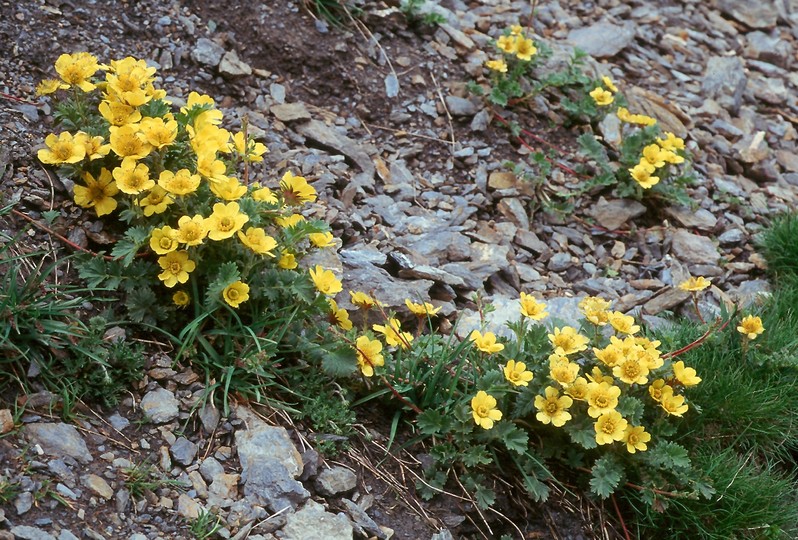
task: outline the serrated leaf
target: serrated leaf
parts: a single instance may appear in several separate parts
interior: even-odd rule
[[[149,287],[144,286],[133,289],[128,293],[125,304],[131,319],[135,322],[153,324],[164,318],[165,314],[163,307],[159,304],[157,296],[153,290]]]
[[[482,446],[472,446],[462,454],[462,463],[467,467],[475,467],[481,465],[486,465],[491,463],[492,459],[486,448]]]
[[[350,375],[357,370],[357,364],[356,351],[347,345],[343,345],[335,347],[325,347],[322,358],[322,366],[325,372],[334,377],[341,377]]]
[[[451,421],[445,416],[438,411],[433,409],[428,409],[419,414],[416,420],[416,424],[420,432],[425,435],[437,435],[447,433],[451,427]]]
[[[240,273],[236,263],[229,261],[220,265],[216,275],[207,288],[206,293],[205,306],[209,308],[222,301],[222,291],[229,285],[240,280]]]
[[[501,440],[507,449],[515,452],[519,454],[524,454],[528,448],[528,434],[511,422],[501,421],[494,425],[494,427],[490,432],[491,436],[496,440]]]
[[[140,248],[146,244],[150,236],[150,229],[146,227],[131,227],[126,232],[124,236],[116,242],[111,252],[111,256],[120,261],[123,267],[129,266],[132,262]]]
[[[691,465],[688,452],[685,448],[676,443],[668,441],[664,441],[657,444],[653,449],[649,450],[646,454],[647,461],[656,467],[667,469],[682,468],[689,468]]]
[[[548,500],[550,489],[547,484],[546,484],[535,477],[530,475],[524,475],[524,485],[527,492],[535,502],[542,502]]]
[[[582,418],[580,419],[571,421],[564,426],[565,431],[568,433],[572,441],[578,444],[585,449],[592,449],[597,447],[595,427],[592,421],[588,418]]]
[[[643,401],[637,398],[630,396],[622,396],[616,409],[631,425],[639,425],[641,421],[645,409],[645,405]]]
[[[536,394],[526,387],[517,395],[513,409],[513,418],[521,418],[529,415],[533,411]]]
[[[508,102],[508,96],[502,91],[499,88],[495,87],[491,90],[489,97],[490,102],[494,104],[502,107],[506,107]]]
[[[615,490],[618,486],[623,476],[623,470],[620,464],[610,456],[606,456],[597,460],[591,470],[592,477],[590,481],[591,492],[603,498],[609,497]]]
[[[487,487],[479,484],[474,492],[474,497],[478,506],[484,510],[490,507],[495,501],[495,492],[491,489]]]

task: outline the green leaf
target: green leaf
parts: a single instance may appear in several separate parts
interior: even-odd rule
[[[645,405],[643,401],[637,398],[629,396],[622,396],[616,409],[630,424],[636,426],[640,424],[645,409]]]
[[[490,433],[494,439],[502,441],[508,450],[513,451],[519,454],[524,454],[528,448],[528,434],[511,422],[501,421],[496,423]]]
[[[154,291],[150,287],[144,286],[133,289],[128,293],[125,304],[128,311],[128,314],[133,321],[142,323],[153,324],[165,318],[165,311],[162,305],[160,305],[158,298]]]
[[[508,102],[508,96],[501,90],[498,87],[494,87],[491,91],[489,98],[490,102],[494,104],[502,107],[506,107]]]
[[[600,164],[607,164],[609,161],[608,155],[605,147],[597,140],[593,134],[589,132],[586,132],[578,137],[577,141],[582,152]]]
[[[341,377],[350,375],[357,370],[357,364],[356,351],[347,345],[343,344],[336,346],[328,346],[323,348],[322,365],[325,372],[334,377]]]
[[[119,259],[125,268],[130,265],[141,247],[147,244],[151,232],[148,227],[132,227],[127,230],[125,234],[113,247],[111,254],[115,259]]]
[[[475,467],[481,465],[486,465],[491,463],[492,459],[486,448],[483,446],[472,446],[462,453],[462,463],[467,467]]]
[[[685,448],[675,442],[665,441],[659,443],[645,454],[647,461],[654,466],[665,469],[690,468],[691,463],[688,452]]]
[[[585,417],[574,420],[565,424],[564,429],[569,435],[572,441],[587,449],[592,449],[597,447],[595,426],[590,418]]]
[[[478,485],[474,493],[474,496],[478,506],[484,510],[490,507],[495,501],[495,492],[491,489],[487,487],[482,485]]]
[[[613,456],[604,456],[596,461],[591,471],[592,477],[590,481],[591,492],[605,499],[613,493],[619,484],[623,476],[623,471],[622,467]]]
[[[220,265],[216,276],[207,288],[206,293],[205,306],[209,309],[222,300],[222,291],[229,285],[240,280],[240,272],[235,262],[229,261]]]
[[[524,487],[535,502],[542,502],[548,499],[550,491],[549,486],[534,476],[524,474]]]
[[[451,428],[451,420],[435,409],[428,409],[417,416],[416,424],[420,432],[425,435],[440,435],[448,433]]]
[[[521,418],[529,415],[534,410],[534,401],[537,394],[536,394],[527,387],[525,387],[517,396],[513,409],[513,418]]]

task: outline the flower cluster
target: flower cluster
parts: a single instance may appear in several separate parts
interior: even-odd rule
[[[268,148],[247,134],[245,119],[241,130],[233,133],[220,126],[225,118],[210,96],[192,92],[179,112],[173,109],[163,89],[156,88],[156,70],[132,56],[103,65],[89,53],[62,54],[54,65],[60,78],[43,81],[37,89],[40,96],[69,89],[70,94],[58,104],[62,117],[71,120],[66,125],[76,129],[48,135],[38,157],[43,163],[63,166],[65,172],[79,179],[74,188],[74,202],[104,217],[118,211],[120,219],[147,232],[144,241],[130,249],[149,248],[160,270],[156,277],[166,289],[179,289],[172,296],[175,307],[185,307],[196,297],[198,288],[186,287],[192,274],[199,273],[202,285],[219,284],[217,298],[234,309],[262,293],[240,276],[264,268],[297,269],[297,258],[309,250],[333,245],[333,237],[322,224],[308,223],[299,212],[302,205],[316,201],[317,193],[305,178],[287,170],[271,187],[249,181],[251,164],[260,163]],[[317,268],[309,274],[322,293],[330,296],[341,289],[333,277]],[[224,275],[214,273],[227,262],[233,264]]]
[[[602,85],[596,86],[589,94],[598,106],[607,106],[613,103],[615,99],[614,94],[618,92],[618,89],[609,77],[603,75],[602,80]]]

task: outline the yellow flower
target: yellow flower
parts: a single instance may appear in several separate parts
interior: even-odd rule
[[[707,288],[711,285],[711,281],[703,277],[699,276],[700,277],[692,277],[680,283],[678,286],[679,289],[690,292],[697,292],[703,290]]]
[[[250,289],[248,285],[240,281],[237,281],[224,288],[222,292],[222,297],[227,304],[234,308],[238,308],[240,304],[248,300],[249,298],[249,293]]]
[[[614,409],[618,404],[618,399],[621,393],[621,388],[605,382],[592,382],[588,384],[587,402],[589,406],[588,411],[588,415],[593,418],[597,418],[602,414]]]
[[[208,237],[212,240],[217,241],[232,237],[238,231],[249,221],[249,216],[241,211],[237,202],[230,202],[228,203],[214,203],[212,215],[205,219],[205,225],[209,232]]]
[[[660,406],[670,415],[681,417],[688,409],[688,405],[684,403],[685,401],[684,396],[679,395],[675,395],[672,393],[664,394],[660,402]]]
[[[491,429],[495,421],[499,421],[502,417],[502,412],[496,408],[497,404],[496,399],[485,392],[480,390],[471,400],[472,415],[475,423],[484,429]]]
[[[649,126],[656,124],[656,119],[645,115],[631,114],[625,107],[619,107],[616,113],[619,119],[623,121],[623,122]],[[657,140],[658,144],[662,145],[661,141]]]
[[[267,146],[259,142],[255,142],[251,137],[247,137],[244,132],[238,132],[233,137],[233,141],[232,146],[239,155],[243,157],[244,161],[253,162],[263,162],[263,154],[268,152]]]
[[[629,316],[617,311],[615,311],[609,314],[609,322],[616,331],[625,334],[631,335],[636,333],[640,330],[640,326],[635,324],[635,320],[633,316]]]
[[[95,89],[97,86],[88,81],[100,68],[97,58],[90,54],[85,52],[79,52],[72,54],[63,54],[59,56],[55,63],[55,68],[62,80],[66,83],[67,87],[76,86],[84,92],[89,92]]]
[[[673,164],[679,164],[684,163],[685,159],[680,155],[672,151],[668,150],[663,150],[661,155],[663,160],[668,163]]]
[[[609,375],[605,375],[598,366],[594,366],[589,374],[586,374],[587,378],[592,382],[599,384],[605,382],[610,385],[614,384],[614,378]]]
[[[128,124],[121,126],[110,126],[110,140],[111,148],[116,154],[122,158],[131,158],[135,160],[142,159],[151,153],[152,147],[147,141],[143,134],[139,130],[137,125]]]
[[[496,71],[500,73],[506,73],[508,69],[506,62],[502,59],[496,59],[494,60],[489,60],[485,62],[485,66],[489,69]]]
[[[109,214],[115,210],[117,206],[117,202],[113,197],[117,194],[119,190],[111,174],[107,169],[103,168],[100,172],[99,178],[95,179],[89,172],[85,172],[82,176],[87,186],[75,184],[74,189],[74,197],[75,203],[82,207],[87,208],[94,207],[97,217]]]
[[[315,189],[307,183],[307,180],[301,176],[295,176],[288,170],[283,176],[281,180],[280,185],[284,202],[288,205],[299,205],[308,202],[314,202],[317,197],[317,193]]]
[[[321,233],[310,233],[308,236],[309,241],[317,248],[322,248],[331,247],[335,246],[335,241],[334,237],[331,232],[323,232]]]
[[[178,236],[178,232],[173,229],[169,226],[165,226],[153,229],[149,243],[151,249],[158,255],[164,255],[178,249],[179,245]]]
[[[609,308],[611,303],[599,297],[587,296],[579,302],[578,307],[588,321],[595,325],[602,326],[606,325],[609,320]]]
[[[338,326],[344,330],[348,330],[352,329],[353,325],[349,317],[349,313],[343,308],[339,308],[336,302],[332,298],[328,298],[328,302],[330,306],[330,323]]]
[[[123,126],[129,124],[134,124],[140,121],[142,117],[141,113],[132,106],[119,102],[106,100],[101,102],[98,107],[100,114],[113,126]]]
[[[651,188],[659,182],[660,178],[656,176],[652,176],[652,172],[649,167],[644,164],[637,164],[633,169],[628,169],[632,177],[642,188],[647,189]]]
[[[597,87],[589,93],[597,105],[602,106],[610,105],[614,100],[613,94],[610,92],[600,87]]]
[[[204,151],[197,154],[197,173],[212,181],[224,181],[228,179],[226,175],[227,167],[222,160],[217,159],[215,152],[211,151]]]
[[[276,195],[272,190],[267,187],[261,187],[259,183],[252,184],[253,190],[251,195],[254,200],[261,202],[265,202],[269,204],[278,204],[278,200]]]
[[[611,344],[602,349],[593,348],[593,351],[597,359],[604,363],[607,367],[613,367],[624,358],[623,351],[618,347],[612,344]]]
[[[618,92],[618,88],[614,85],[613,81],[607,76],[602,76],[602,81],[608,90],[614,93]]]
[[[550,377],[557,382],[566,387],[575,381],[579,373],[580,368],[578,364],[569,361],[567,357],[554,354],[549,356]]]
[[[277,264],[280,268],[284,269],[289,270],[297,268],[298,264],[295,255],[285,250],[283,250]]]
[[[647,163],[656,169],[664,166],[665,164],[663,150],[656,144],[650,144],[643,148],[641,163]]]
[[[138,60],[130,57],[119,60],[114,60],[110,62],[109,72],[106,77],[106,88],[109,98],[135,107],[141,106],[156,97],[161,97],[166,92],[154,90],[153,82],[156,69],[147,66],[145,60]]]
[[[198,214],[192,217],[188,216],[181,216],[178,221],[178,228],[176,234],[177,241],[188,246],[200,245],[208,234],[208,230],[205,224],[205,218]]]
[[[286,217],[278,217],[274,219],[277,225],[283,228],[288,228],[296,226],[299,223],[305,221],[305,217],[300,214],[293,214]]]
[[[410,333],[401,331],[400,322],[394,318],[389,318],[386,326],[374,324],[372,327],[374,331],[381,333],[384,335],[386,343],[390,346],[398,346],[403,349],[407,349],[413,340],[413,336]]]
[[[164,189],[157,185],[154,185],[148,194],[143,198],[137,201],[137,204],[142,207],[144,215],[148,217],[157,214],[163,213],[174,200]]]
[[[162,281],[166,287],[172,288],[178,283],[184,283],[188,281],[189,273],[193,271],[196,266],[195,262],[189,259],[189,255],[187,251],[173,251],[159,258],[158,263],[164,271],[157,277]]]
[[[538,52],[534,44],[533,40],[519,36],[516,38],[515,51],[517,58],[523,61],[531,61],[532,57]]]
[[[523,292],[520,293],[521,314],[534,320],[539,321],[548,316],[548,312],[545,311],[546,307],[546,304],[541,302],[537,302],[535,298]]]
[[[688,387],[694,386],[700,383],[702,379],[698,377],[695,369],[685,366],[683,361],[679,361],[672,364],[673,371],[676,378],[683,386]]]
[[[85,154],[89,159],[91,161],[104,157],[110,152],[111,148],[109,144],[103,144],[104,140],[102,136],[96,136],[92,137],[84,132],[80,131],[75,134],[74,139],[76,141],[83,145],[85,149]]]
[[[342,283],[337,279],[332,271],[323,269],[320,265],[316,265],[314,269],[310,269],[309,272],[310,276],[316,287],[322,294],[329,296],[334,296],[342,290]]]
[[[415,303],[408,299],[405,299],[405,304],[412,314],[418,317],[435,317],[442,307],[436,307],[429,303],[425,302],[421,303]]]
[[[140,124],[140,129],[146,141],[155,148],[161,149],[172,144],[177,136],[178,126],[177,122],[173,120],[166,121],[162,118],[148,118],[143,119]]]
[[[744,335],[751,340],[755,339],[765,331],[760,317],[756,316],[748,315],[741,320],[740,324],[737,328],[738,332]]]
[[[648,388],[649,394],[655,402],[661,402],[664,397],[672,396],[673,392],[673,388],[671,386],[667,385],[664,379],[657,379],[651,383]]]
[[[372,340],[365,336],[361,336],[356,339],[355,347],[358,365],[365,376],[370,377],[374,375],[374,367],[384,366],[384,359],[381,353],[382,349],[382,343],[377,340]]]
[[[522,35],[523,31],[523,27],[520,25],[511,25],[510,29],[511,35],[516,36]]]
[[[536,419],[544,424],[551,424],[556,427],[561,427],[572,418],[571,414],[566,410],[573,404],[573,399],[568,396],[560,396],[559,391],[555,388],[550,386],[545,389],[545,398],[539,395],[535,397],[534,405],[539,412],[536,415]]]
[[[246,232],[238,231],[237,234],[240,241],[254,252],[261,255],[267,255],[271,257],[276,256],[272,252],[277,246],[277,242],[273,237],[266,235],[265,230],[261,228],[249,227]]]
[[[589,390],[589,384],[587,380],[583,377],[578,377],[575,381],[566,388],[566,393],[576,401],[586,401]]]
[[[36,95],[41,96],[48,95],[57,91],[57,90],[70,88],[68,87],[70,86],[56,79],[45,79],[38,84],[36,88]]]
[[[516,50],[517,40],[517,36],[509,35],[511,36],[503,35],[498,38],[496,44],[498,48],[506,53],[510,54],[514,54]]]
[[[172,301],[178,308],[182,308],[188,306],[190,302],[190,298],[188,294],[184,291],[181,290],[174,293],[172,297]]]
[[[181,112],[185,114],[190,112],[193,108],[204,107],[207,109],[196,115],[193,124],[195,129],[200,129],[206,125],[217,125],[222,122],[223,116],[222,112],[215,108],[215,103],[212,97],[192,91],[190,93],[185,106],[181,108]]]
[[[367,310],[377,306],[381,306],[382,304],[372,297],[364,292],[358,291],[350,291],[351,303],[354,305]]]
[[[623,359],[614,366],[612,371],[613,375],[626,384],[638,384],[642,385],[648,382],[647,377],[649,373],[648,364],[635,356],[628,356]]]
[[[135,160],[127,158],[123,160],[121,166],[114,169],[112,174],[120,191],[127,194],[133,195],[137,195],[144,191],[151,189],[156,184],[149,176],[149,168],[141,162],[137,164]]]
[[[610,444],[615,441],[623,440],[626,428],[628,427],[628,422],[623,418],[619,412],[612,410],[600,415],[594,425],[596,433],[596,441],[598,445]]]
[[[54,134],[49,134],[45,139],[45,143],[47,148],[39,150],[37,154],[40,161],[46,164],[67,164],[76,163],[84,159],[86,155],[85,146],[68,132],[63,132],[57,136]]]
[[[477,330],[473,330],[469,339],[475,344],[476,348],[483,352],[490,354],[502,351],[504,349],[504,345],[500,343],[496,343],[496,337],[494,333],[490,332],[485,332],[484,336]]]
[[[534,375],[531,371],[526,370],[526,364],[522,362],[517,362],[514,360],[509,360],[503,370],[506,380],[515,386],[528,386],[529,382],[533,379]]]
[[[561,328],[554,328],[554,334],[548,334],[548,338],[552,344],[557,355],[566,356],[578,352],[583,351],[587,349],[588,338],[577,333],[576,329],[568,326]]]
[[[229,201],[237,200],[247,193],[247,187],[241,184],[237,178],[231,176],[221,179],[217,177],[210,182],[210,189],[219,198]]]
[[[665,132],[665,139],[657,139],[657,144],[659,144],[663,149],[671,151],[680,150],[684,150],[685,148],[684,139],[677,137],[671,132]]]
[[[171,194],[181,196],[193,193],[198,189],[201,179],[199,175],[193,174],[187,169],[181,169],[174,173],[168,169],[161,172],[157,184],[163,188]]]
[[[634,427],[630,425],[625,429],[622,440],[622,441],[626,443],[627,451],[633,454],[637,451],[647,451],[647,444],[645,444],[651,440],[651,435],[645,431],[645,427],[639,426]]]

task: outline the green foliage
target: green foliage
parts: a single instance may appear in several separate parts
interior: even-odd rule
[[[781,215],[774,219],[772,224],[759,238],[758,244],[768,262],[768,271],[777,278],[789,275],[798,275],[798,213],[792,212]]]
[[[425,5],[425,0],[402,0],[398,9],[403,13],[410,23],[418,23],[429,26],[434,26],[447,22],[444,16],[434,11],[429,11],[423,12],[421,8]]]
[[[224,525],[222,518],[214,513],[203,509],[201,510],[196,518],[189,521],[189,530],[196,540],[204,540],[214,537],[218,531],[222,529]]]
[[[131,468],[122,470],[122,475],[125,487],[129,492],[132,499],[138,499],[145,496],[148,492],[152,492],[163,487],[169,487],[179,489],[187,489],[191,486],[176,480],[172,480],[164,477],[152,463],[141,463]]]
[[[603,498],[608,498],[618,487],[623,477],[623,467],[615,457],[611,455],[607,455],[597,460],[591,470],[591,475],[590,484],[591,492]]]

